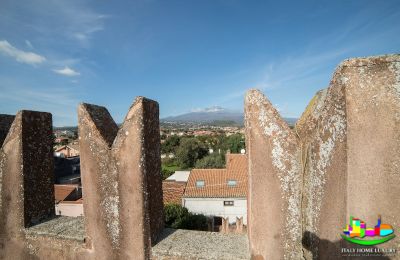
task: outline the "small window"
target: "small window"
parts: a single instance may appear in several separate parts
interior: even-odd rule
[[[237,181],[235,180],[228,180],[227,185],[230,187],[235,187],[237,185]]]
[[[199,187],[204,187],[205,185],[205,181],[203,180],[197,180],[196,183],[196,187],[201,188]]]
[[[234,201],[224,201],[224,206],[234,206]]]

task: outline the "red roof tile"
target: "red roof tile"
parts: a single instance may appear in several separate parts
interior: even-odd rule
[[[76,185],[54,185],[55,195],[55,199],[57,203],[61,201],[63,201],[73,192],[74,192],[77,187]]]
[[[163,181],[162,185],[163,193],[163,198],[164,204],[173,203],[181,205],[182,203],[182,197],[184,193],[186,185],[186,182],[167,181]]]
[[[247,170],[247,156],[240,154],[227,154],[226,160],[227,168],[225,169],[193,169],[190,174],[187,185],[185,190],[184,197],[206,197],[210,198],[223,197],[247,197],[247,190],[248,192],[247,181],[248,177]],[[204,187],[196,187],[196,181],[204,181],[205,183]],[[236,182],[236,186],[229,186],[227,182],[231,180]]]

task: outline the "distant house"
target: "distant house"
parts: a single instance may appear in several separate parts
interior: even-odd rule
[[[79,156],[79,145],[75,144],[70,144],[59,147],[55,151],[55,155],[58,156],[66,158]]]
[[[232,154],[228,153],[226,156],[226,169],[193,169],[190,174],[183,197],[182,203],[190,212],[203,214],[209,216],[223,218],[229,217],[229,222],[232,223],[236,222],[236,217],[240,218],[243,217],[243,223],[247,225],[247,197],[248,189],[247,184],[248,180],[247,159],[247,154]]]
[[[162,185],[163,193],[163,198],[164,204],[173,203],[181,205],[182,203],[182,199],[189,176],[190,172],[191,171],[175,171],[175,173],[163,181]]]
[[[55,197],[55,207],[56,215],[70,216],[74,217],[83,215],[83,211],[82,190],[78,185],[54,185]]]
[[[70,140],[66,137],[59,137],[55,138],[54,142],[57,144],[67,144],[69,141]]]

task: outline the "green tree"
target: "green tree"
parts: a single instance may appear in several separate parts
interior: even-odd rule
[[[186,169],[193,168],[197,160],[201,159],[202,158],[208,153],[208,149],[201,143],[195,138],[186,138],[182,139],[178,148],[176,151],[176,159],[179,165],[182,169]]]
[[[225,166],[225,156],[222,154],[214,153],[204,157],[196,162],[195,167],[196,168],[200,168],[204,169],[209,168],[224,168]]]
[[[162,170],[161,168],[162,174],[163,180],[164,180],[171,176],[174,172],[174,171],[167,167],[163,165],[162,166]]]
[[[233,134],[227,138],[227,146],[229,150],[233,153],[240,153],[241,149],[243,149],[245,148],[245,144],[244,137],[242,134]]]
[[[182,228],[187,225],[186,224],[188,220],[189,216],[189,212],[188,212],[187,208],[181,206],[177,204],[168,204],[164,206],[164,211],[165,221],[166,227],[169,227],[177,229]]]
[[[180,137],[179,137],[175,135],[174,136],[170,136],[167,138],[166,138],[165,142],[161,144],[161,152],[164,153],[175,153],[175,152],[177,148],[180,144]]]

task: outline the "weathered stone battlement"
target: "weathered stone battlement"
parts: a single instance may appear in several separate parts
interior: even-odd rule
[[[117,126],[105,107],[81,103],[78,110],[84,209],[85,218],[54,217],[52,128],[51,115],[43,112],[21,111],[15,116],[0,115],[0,259],[220,259],[340,259],[340,247],[347,245],[339,236],[350,215],[358,216],[373,226],[379,214],[398,231],[400,210],[395,204],[398,200],[400,181],[400,54],[345,60],[336,70],[328,88],[317,93],[297,123],[295,129],[291,130],[264,95],[256,90],[250,90],[245,99],[245,126],[249,166],[248,235],[228,234],[194,231],[163,229],[163,211],[160,160],[159,112],[157,102],[139,96],[130,109],[121,127]],[[393,240],[381,246],[400,250],[398,243]]]
[[[163,226],[162,180],[161,173],[159,120],[158,103],[144,98],[138,97],[130,109],[120,130],[105,108],[93,105],[85,104],[80,105],[78,109],[82,178],[85,193],[90,195],[84,198],[84,207],[87,235],[94,250],[100,252],[100,255],[110,258],[117,255],[124,259],[146,259],[150,257],[151,243],[155,241]]]
[[[398,199],[400,183],[399,167],[400,137],[400,55],[382,56],[345,60],[336,70],[328,88],[317,93],[297,123],[294,130],[289,129],[268,100],[257,90],[248,91],[245,102],[246,120],[246,137],[249,162],[249,236],[251,255],[258,259],[315,259],[340,258],[340,248],[346,246],[346,242],[340,240],[340,233],[351,215],[360,217],[371,225],[375,224],[378,215],[382,215],[387,223],[391,223],[395,230],[399,230],[399,208],[391,206]],[[398,243],[391,241],[381,246],[399,249]]]

